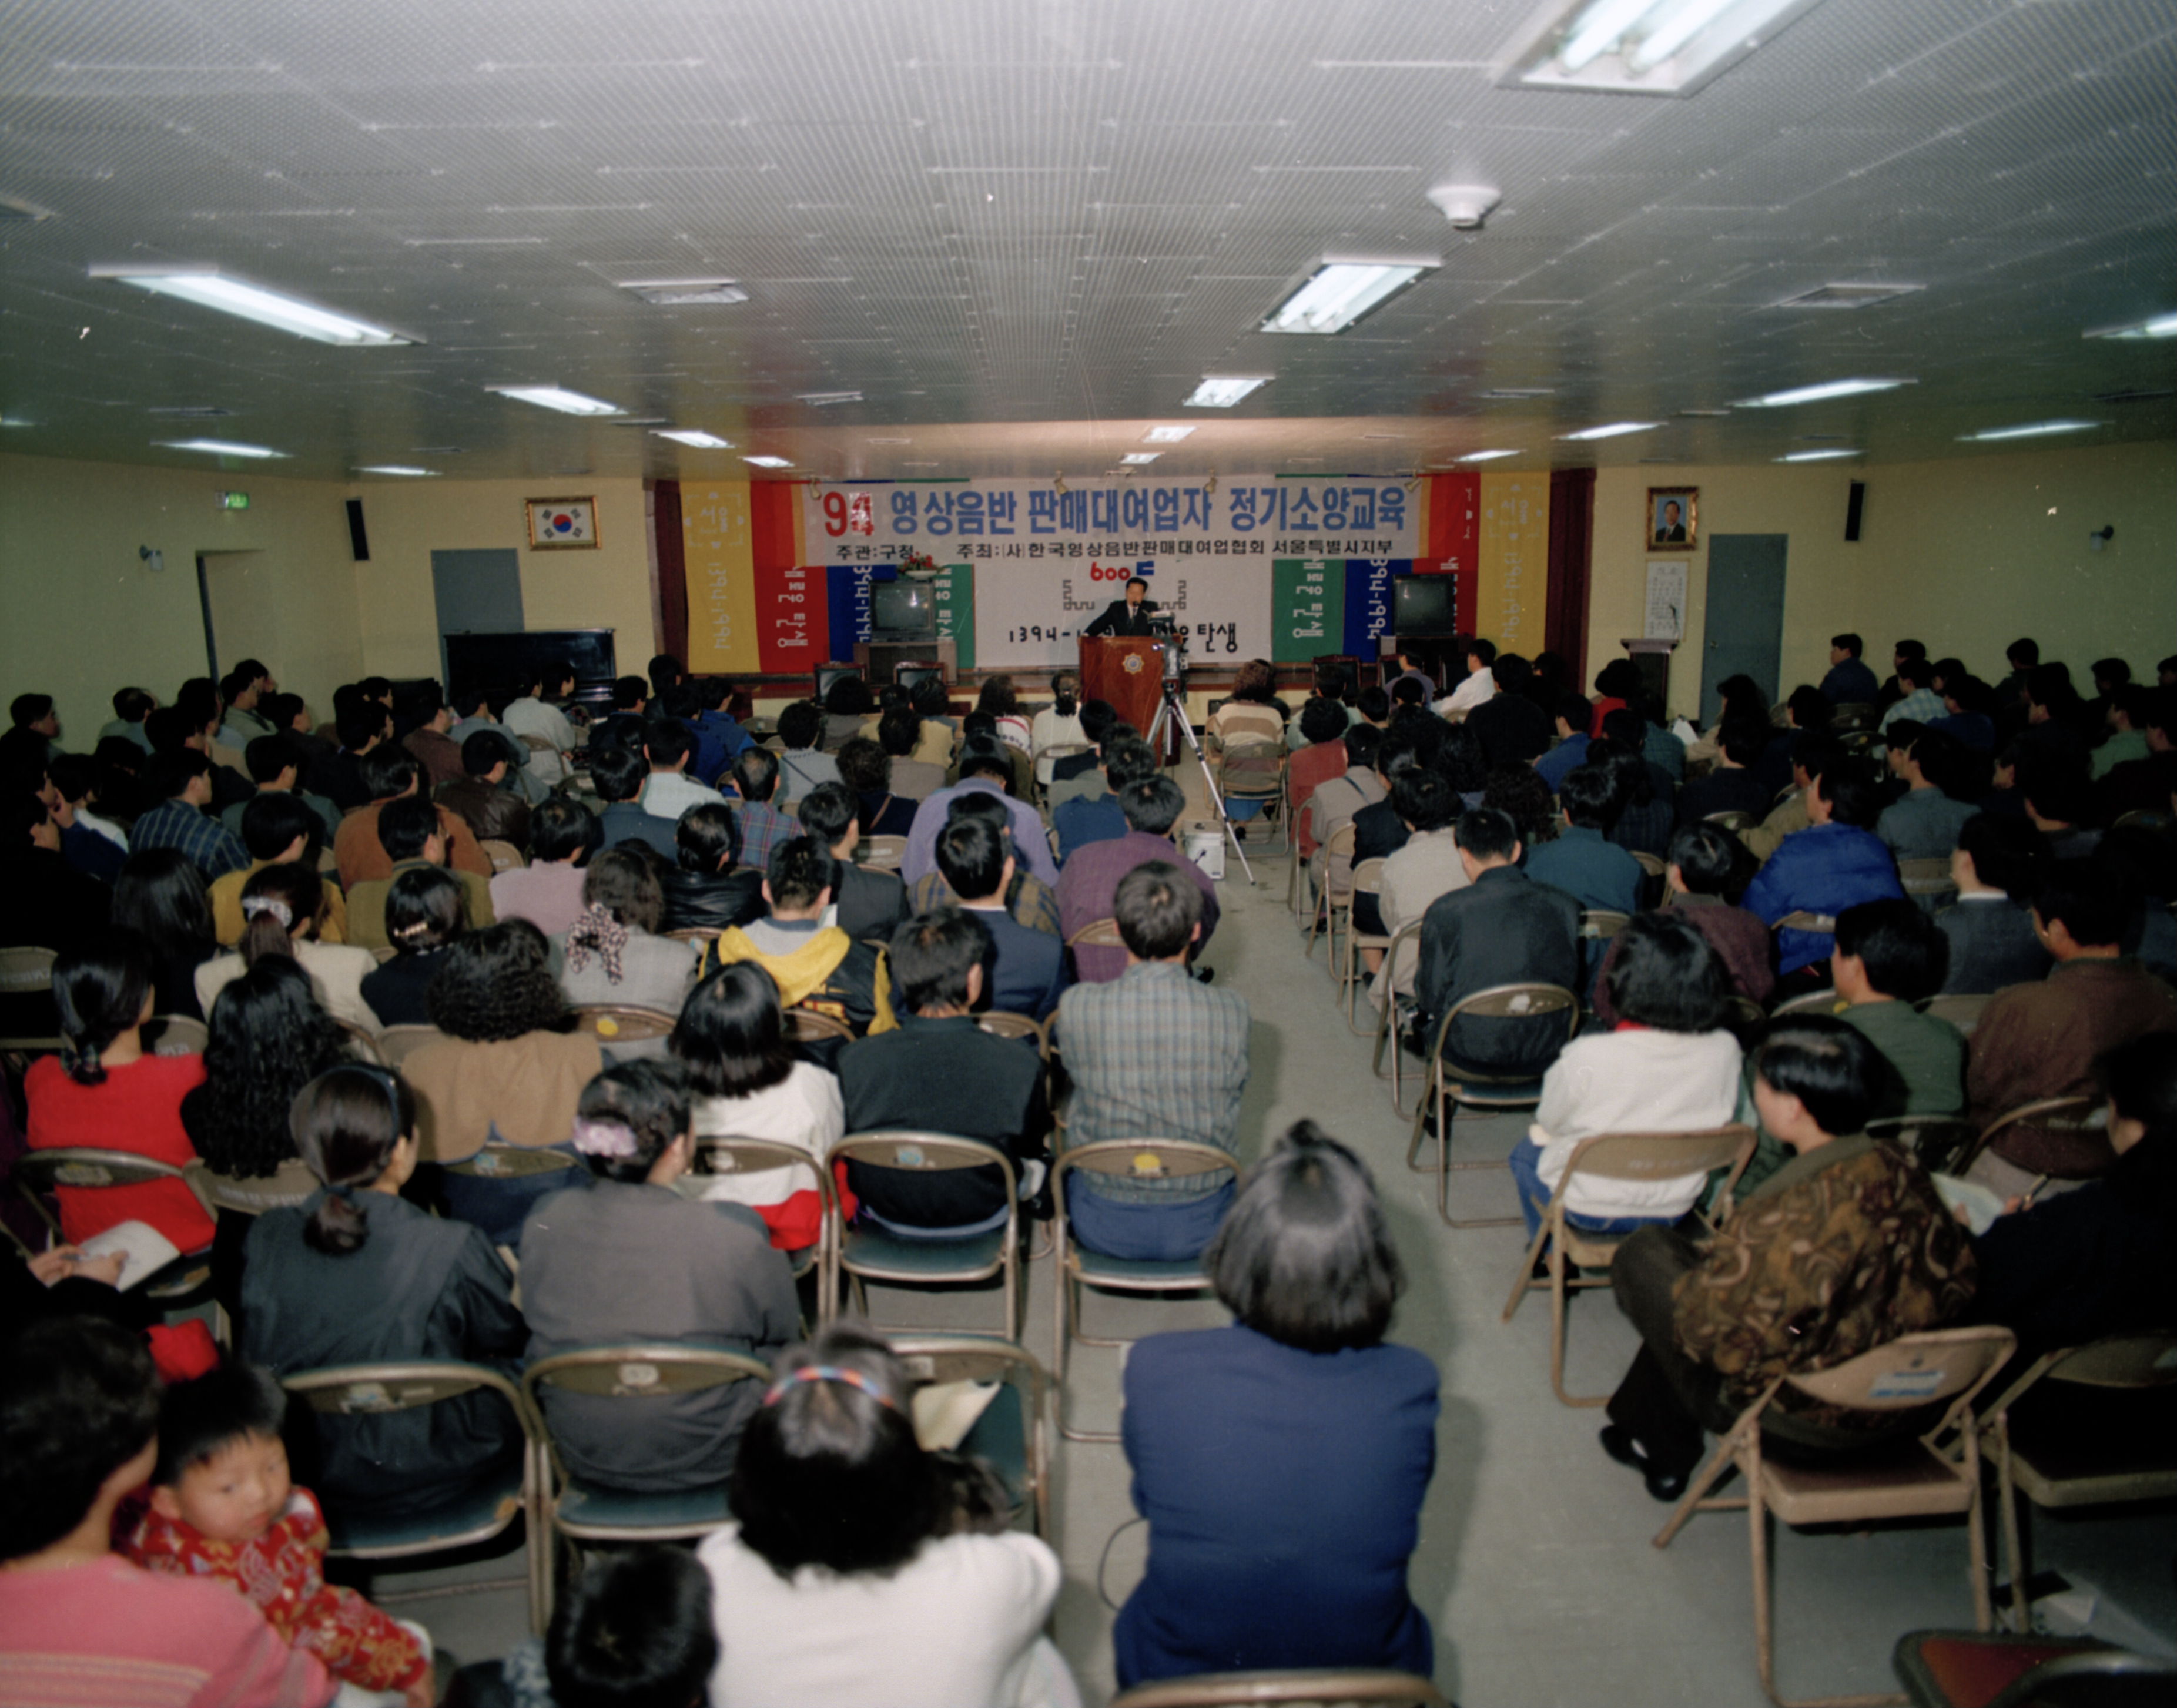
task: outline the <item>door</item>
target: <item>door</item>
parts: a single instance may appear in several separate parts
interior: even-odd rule
[[[455,633],[520,633],[524,627],[519,553],[512,548],[432,550],[431,559],[439,633],[442,636]]]
[[[1737,674],[1752,677],[1772,706],[1779,697],[1781,634],[1788,536],[1781,534],[1710,535],[1700,705],[1704,726],[1712,722],[1721,708],[1717,684]]]
[[[216,682],[237,663],[249,657],[270,662],[281,655],[277,597],[273,584],[276,571],[271,554],[259,550],[199,553],[197,563],[209,673]]]

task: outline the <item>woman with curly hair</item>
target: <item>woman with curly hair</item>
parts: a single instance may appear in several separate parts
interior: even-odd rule
[[[581,1090],[604,1065],[596,1037],[576,1031],[562,992],[550,969],[548,942],[527,921],[510,921],[461,936],[443,951],[444,966],[428,988],[427,1001],[433,1023],[448,1037],[412,1052],[403,1068],[418,1098],[417,1133],[422,1159],[445,1166],[472,1158],[488,1143],[563,1150],[571,1167],[570,1135]],[[533,1199],[566,1184],[559,1170],[506,1181],[448,1171],[441,1178],[448,1208],[498,1238],[513,1239]]]
[[[292,1101],[303,1085],[350,1058],[350,1036],[315,1002],[308,977],[293,960],[268,955],[222,990],[214,1003],[204,1058],[205,1082],[184,1095],[180,1105],[181,1121],[199,1156],[216,1175],[246,1179],[268,1177],[296,1155],[289,1121]]]
[[[197,969],[221,953],[206,886],[196,865],[178,849],[161,848],[133,854],[123,865],[112,894],[112,925],[139,932],[150,944],[155,958],[156,1012],[199,1019],[205,1017],[194,985]]]

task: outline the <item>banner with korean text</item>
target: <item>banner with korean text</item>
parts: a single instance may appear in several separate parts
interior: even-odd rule
[[[748,482],[688,482],[682,483],[682,527],[689,618],[689,666],[692,673],[731,674],[773,668],[758,625],[759,591],[751,521],[750,485]],[[767,617],[775,608],[772,598],[761,601]]]
[[[1531,657],[1543,647],[1548,573],[1549,474],[1543,472],[1481,475],[1477,578],[1473,632],[1493,640],[1499,650]]]

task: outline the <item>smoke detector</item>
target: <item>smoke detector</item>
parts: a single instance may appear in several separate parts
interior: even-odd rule
[[[1452,226],[1463,230],[1480,229],[1488,212],[1501,200],[1501,192],[1493,187],[1467,185],[1442,185],[1428,190],[1427,198],[1440,210]]]

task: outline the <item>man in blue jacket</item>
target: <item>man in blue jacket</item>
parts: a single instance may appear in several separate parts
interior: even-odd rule
[[[1820,690],[1832,706],[1850,703],[1872,703],[1877,700],[1881,687],[1873,671],[1861,661],[1863,642],[1858,634],[1847,632],[1834,636],[1831,643],[1831,668],[1821,683]]]
[[[1872,778],[1858,763],[1841,761],[1827,768],[1810,783],[1805,794],[1810,827],[1785,838],[1743,894],[1742,905],[1772,927],[1787,915],[1801,912],[1828,917],[1832,928],[1818,931],[1793,928],[1777,933],[1779,997],[1798,994],[1828,983],[1827,960],[1834,947],[1834,919],[1841,910],[1864,902],[1898,898],[1903,893],[1891,851],[1873,832],[1882,800]]]

